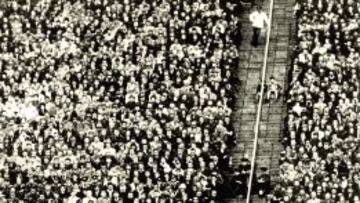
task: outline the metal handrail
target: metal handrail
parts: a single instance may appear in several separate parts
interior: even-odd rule
[[[251,192],[254,175],[256,156],[258,142],[259,132],[259,128],[261,116],[262,107],[262,103],[264,95],[265,83],[266,77],[267,63],[269,50],[269,46],[271,33],[272,22],[273,8],[274,1],[270,0],[269,22],[268,25],[266,41],[263,66],[262,68],[261,83],[260,97],[258,103],[257,113],[256,120],[254,128],[254,137],[253,150],[251,164],[251,168],[248,185],[247,195],[246,199],[246,203],[250,203],[251,201]]]

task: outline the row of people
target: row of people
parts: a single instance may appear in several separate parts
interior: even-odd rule
[[[236,136],[231,124],[231,117],[234,100],[234,70],[239,64],[237,47],[240,43],[239,20],[234,9],[227,9],[230,5],[218,0],[133,0],[40,0],[36,3],[8,1],[7,9],[0,11],[0,121],[1,125],[0,148],[0,196],[11,202],[146,202],[218,202],[222,196],[219,192],[224,180],[224,172],[229,170],[231,160],[229,152],[236,142]]]
[[[272,202],[308,202],[315,203],[319,202],[330,203],[344,202],[359,203],[360,185],[359,177],[360,173],[359,134],[359,104],[358,100],[359,94],[359,66],[360,62],[358,34],[359,30],[360,3],[353,0],[296,0],[295,13],[297,20],[297,47],[293,61],[293,79],[290,85],[288,104],[288,114],[285,124],[285,134],[283,141],[285,149],[281,154],[281,185],[275,189]]]

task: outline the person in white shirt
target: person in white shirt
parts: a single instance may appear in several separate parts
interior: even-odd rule
[[[259,5],[254,10],[250,15],[249,17],[252,24],[253,30],[253,35],[251,44],[255,47],[257,47],[259,43],[260,42],[258,42],[261,31],[261,30],[265,28],[265,26],[268,26],[269,22],[269,20],[266,14]]]
[[[87,190],[85,193],[85,196],[87,197],[83,198],[82,203],[85,203],[96,202],[96,199],[94,198],[91,190]]]
[[[267,100],[275,99],[276,101],[279,98],[279,94],[281,89],[282,89],[280,83],[277,81],[275,79],[272,75],[270,78],[270,83],[268,85]]]

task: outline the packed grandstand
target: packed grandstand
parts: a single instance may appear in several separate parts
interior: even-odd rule
[[[294,76],[291,81],[288,100],[288,113],[285,125],[283,142],[285,149],[281,154],[281,186],[275,189],[275,198],[284,202],[324,202],[328,203],[339,202],[360,202],[359,196],[360,192],[360,181],[359,177],[360,165],[359,140],[360,136],[359,121],[359,73],[360,57],[359,24],[360,2],[352,0],[339,1],[317,0],[297,0],[294,7],[297,23],[297,46],[294,54],[292,75]]]
[[[287,92],[283,95],[287,103],[287,112],[281,140],[284,150],[280,154],[280,182],[270,182],[270,175],[258,175],[248,155],[244,155],[238,166],[232,163],[232,151],[241,135],[236,133],[233,124],[236,99],[242,96],[238,94],[239,49],[242,42],[242,9],[252,9],[251,1],[240,4],[236,1],[214,0],[10,0],[3,3],[0,13],[0,202],[107,203],[123,202],[146,203],[215,203],[241,196],[246,197],[249,186],[254,187],[250,195],[267,196],[266,201],[273,203],[360,203],[360,133],[358,112],[360,52],[360,2],[353,0],[296,0],[294,11],[296,22],[296,45],[293,55]],[[270,82],[257,89],[257,94],[280,97],[277,91],[278,83],[272,76]],[[249,184],[249,177],[255,175],[254,181]],[[251,8],[241,8],[245,4]]]
[[[220,197],[218,192],[230,163],[229,151],[236,141],[230,118],[233,106],[233,70],[238,66],[239,20],[232,12],[224,10],[219,1],[150,1],[64,0],[42,0],[22,2],[9,1],[0,13],[1,31],[0,37],[1,131],[0,181],[1,197],[10,202],[147,202],[218,202]]]

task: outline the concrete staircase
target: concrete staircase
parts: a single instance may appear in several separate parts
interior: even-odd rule
[[[238,76],[241,82],[240,88],[236,105],[236,111],[233,115],[234,124],[238,138],[238,144],[233,152],[233,160],[234,166],[237,166],[246,153],[250,159],[252,155],[254,136],[254,128],[256,117],[257,106],[255,97],[257,84],[258,85],[263,64],[265,43],[264,38],[262,45],[257,48],[253,48],[250,44],[252,33],[251,25],[248,19],[249,13],[247,10],[242,16],[242,26],[243,42],[239,50],[240,64]],[[269,47],[268,63],[266,75],[268,81],[271,76],[275,77],[277,81],[283,84],[283,92],[286,92],[287,84],[287,74],[291,64],[291,54],[293,38],[291,33],[293,33],[295,28],[293,16],[293,7],[295,0],[274,0],[274,7],[273,14],[272,29]],[[279,155],[283,148],[280,142],[282,136],[283,120],[286,115],[286,108],[284,95],[277,102],[264,104],[262,109],[256,161],[257,172],[261,166],[269,167],[273,186],[279,182]],[[246,201],[241,198],[226,200],[231,203],[242,203]],[[260,199],[254,196],[252,203],[264,203],[265,199]],[[263,8],[265,11],[269,11],[269,1],[264,1]]]

